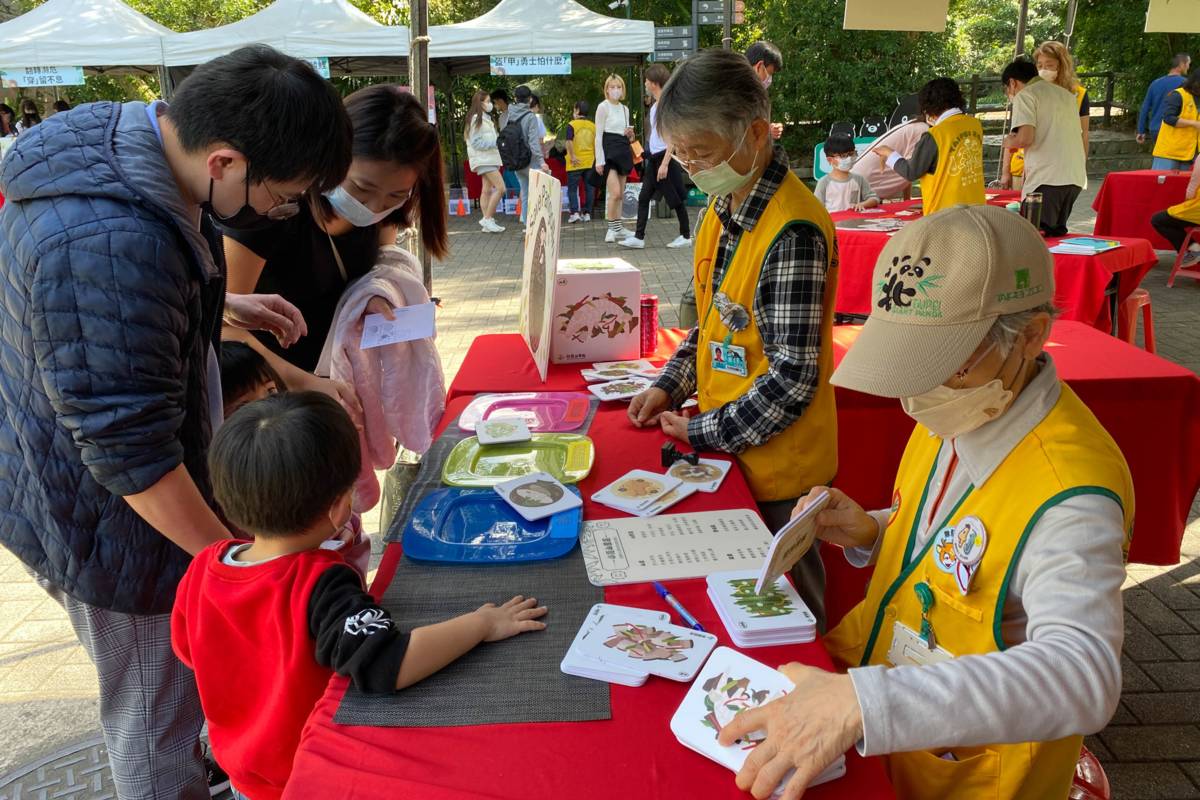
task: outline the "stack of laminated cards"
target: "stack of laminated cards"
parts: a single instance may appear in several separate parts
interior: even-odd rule
[[[648,517],[658,514],[701,489],[700,484],[685,482],[679,478],[643,470],[633,470],[591,496],[593,501],[635,516]]]
[[[736,773],[740,770],[752,750],[765,740],[765,731],[754,731],[727,748],[718,742],[719,732],[741,712],[760,707],[790,692],[795,687],[783,674],[730,648],[720,647],[714,652],[703,670],[689,689],[682,703],[672,718],[670,728],[680,743]],[[844,755],[840,755],[810,785],[815,785],[842,777],[846,771]],[[782,779],[776,793],[780,794],[793,774],[789,771]]]
[[[709,597],[731,638],[738,647],[748,648],[809,642],[814,640],[816,633],[816,619],[785,576],[778,577],[759,594],[754,590],[760,572],[751,570],[714,573],[707,577]]]
[[[716,645],[716,637],[711,634],[671,624],[666,613],[606,604],[596,604],[589,612],[560,666],[563,673],[629,686],[642,686],[650,675],[686,682],[694,677]]]

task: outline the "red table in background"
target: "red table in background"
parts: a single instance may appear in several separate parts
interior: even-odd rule
[[[1130,236],[1147,239],[1156,250],[1171,250],[1175,249],[1153,229],[1150,220],[1153,215],[1183,201],[1191,171],[1137,170],[1133,171],[1108,173],[1092,204],[1097,214],[1094,230],[1095,236],[1114,237]]]
[[[656,800],[663,798],[724,798],[742,800],[749,796],[737,790],[732,773],[676,742],[668,726],[689,685],[653,677],[640,689],[611,685],[611,719],[598,721],[504,724],[434,728],[394,728],[336,725],[332,720],[348,682],[335,677],[309,720],[294,765],[295,778],[285,797],[300,799],[401,797],[428,800],[483,798],[538,800],[545,798]],[[587,519],[611,518],[620,515],[585,498],[632,468],[659,469],[659,448],[666,437],[657,430],[637,430],[628,425],[623,406],[608,404],[597,413],[589,433],[598,450],[593,472],[580,485]],[[810,790],[806,798],[894,798],[879,759],[862,759],[853,750],[847,754],[847,776]],[[695,494],[671,510],[673,514],[755,506],[740,470],[730,471],[718,494]],[[707,597],[704,579],[668,581],[671,591],[726,647],[732,645]],[[833,666],[819,641],[803,645],[752,649],[747,654],[770,665],[797,661],[829,669]],[[606,588],[605,602],[651,608],[665,607],[648,584]],[[391,580],[401,556],[400,544],[389,544],[371,590],[379,598]],[[455,419],[470,398],[462,395],[448,404],[442,426]],[[543,598],[550,610],[550,624],[575,626],[579,621],[554,618],[553,598]],[[464,702],[487,702],[486,688],[475,698],[464,698]],[[520,676],[497,676],[496,680],[520,680]]]
[[[1123,302],[1139,285],[1144,276],[1157,264],[1157,257],[1149,242],[1141,238],[1122,238],[1122,247],[1093,256],[1055,254],[1055,302],[1062,309],[1064,319],[1081,321],[1108,333],[1112,328],[1111,310],[1105,294],[1113,277],[1117,277],[1117,303]],[[869,315],[877,294],[870,283],[877,259],[889,239],[889,233],[838,228],[837,232],[840,266],[835,311],[842,314]],[[919,210],[919,200],[886,204],[886,213],[840,212],[832,215],[833,220],[893,218],[898,211]],[[1001,192],[989,203],[1003,205],[1018,198],[1016,192]],[[1062,238],[1048,238],[1047,245],[1054,246]]]

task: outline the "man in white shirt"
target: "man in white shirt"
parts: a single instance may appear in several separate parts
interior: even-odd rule
[[[883,248],[873,276],[880,303],[830,382],[859,391],[898,399],[917,423],[899,468],[891,508],[869,513],[837,489],[817,520],[819,538],[843,547],[851,564],[876,566],[866,597],[824,640],[833,658],[849,673],[838,675],[792,663],[780,669],[797,685],[788,696],[738,716],[719,735],[724,745],[761,728],[767,733],[737,777],[738,786],[763,799],[782,781],[791,800],[847,748],[885,757],[890,780],[901,798],[1066,798],[1084,736],[1105,727],[1120,696],[1123,611],[1120,591],[1133,517],[1133,483],[1118,447],[1075,394],[1058,378],[1052,357],[1044,351],[1053,312],[1053,259],[1037,232],[1022,218],[997,207],[960,205],[910,224]]]

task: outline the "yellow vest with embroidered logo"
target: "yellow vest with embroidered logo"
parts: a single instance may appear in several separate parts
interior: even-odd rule
[[[572,145],[576,160],[571,160],[568,154],[566,169],[572,171],[592,168],[594,164],[595,140],[596,129],[594,123],[589,120],[581,119],[570,120],[568,124],[573,130]]]
[[[837,278],[835,229],[826,209],[790,170],[751,231],[743,232],[718,290],[750,312],[750,326],[731,335],[730,344],[745,348],[746,378],[712,369],[710,342],[723,343],[729,332],[712,306],[714,265],[722,226],[711,205],[696,235],[694,273],[696,301],[700,316],[696,359],[699,411],[709,412],[746,395],[758,378],[766,374],[769,365],[753,310],[763,262],[775,242],[791,227],[806,225],[818,229],[825,239],[828,264],[823,300],[817,391],[799,418],[765,442],[736,456],[757,502],[797,498],[813,486],[831,481],[837,469],[837,423],[833,389],[828,380],[833,368],[832,325]]]
[[[1053,409],[1014,449],[980,489],[970,488],[962,498],[945,497],[932,530],[939,531],[971,515],[981,521],[987,533],[987,545],[967,595],[962,594],[952,573],[945,572],[936,564],[938,537],[934,534],[920,551],[915,546],[918,521],[927,515],[936,493],[931,487],[942,441],[918,425],[911,436],[899,469],[894,496],[899,503],[885,532],[875,570],[865,598],[824,640],[832,656],[843,667],[887,664],[895,625],[898,621],[919,633],[923,611],[914,587],[922,581],[930,586],[935,599],[928,616],[938,645],[958,657],[1005,650],[1000,628],[1007,590],[1031,531],[1047,510],[1072,497],[1090,494],[1112,498],[1122,508],[1126,533],[1124,549],[1127,556],[1132,528],[1134,501],[1131,476],[1118,446],[1073,391],[1062,383],[1061,394]],[[944,750],[894,753],[886,757],[888,774],[901,800],[921,800],[947,797],[998,800],[1067,797],[1082,744],[1082,735],[1052,741],[949,748],[956,760],[943,759]]]
[[[1010,176],[1017,177],[1023,176],[1024,168],[1024,148],[1019,148],[1013,151],[1010,162]],[[1074,91],[1076,96],[1077,104],[1077,108],[1082,108],[1082,102],[1087,90],[1081,85],[1077,85]]]
[[[961,204],[984,204],[983,144],[981,122],[968,114],[959,114],[948,118],[930,128],[929,133],[937,145],[938,153],[934,172],[920,178],[923,214],[928,216],[942,209]]]
[[[1163,121],[1153,151],[1153,157],[1184,161],[1189,161],[1195,157],[1200,143],[1200,130],[1192,127],[1171,125]],[[1179,119],[1195,121],[1199,119],[1196,98],[1183,87],[1173,90],[1182,96],[1182,105]]]

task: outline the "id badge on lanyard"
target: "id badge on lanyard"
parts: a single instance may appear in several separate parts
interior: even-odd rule
[[[746,377],[748,373],[745,354],[745,348],[727,343],[714,341],[709,343],[711,366],[714,371],[730,374],[740,377]]]

